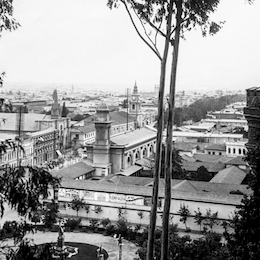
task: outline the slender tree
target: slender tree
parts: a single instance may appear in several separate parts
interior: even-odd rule
[[[70,205],[71,209],[75,210],[77,212],[77,216],[78,218],[78,213],[81,208],[85,208],[85,204],[86,206],[84,199],[82,198],[80,198],[77,196],[76,195],[70,203]]]
[[[117,7],[119,3],[123,4],[127,12],[136,31],[140,37],[145,43],[155,54],[160,59],[161,65],[160,84],[158,102],[158,112],[156,157],[155,161],[154,174],[153,197],[151,211],[148,245],[147,259],[153,259],[154,243],[154,233],[156,224],[158,189],[158,185],[161,168],[162,143],[162,134],[164,117],[163,108],[163,100],[165,81],[166,62],[170,43],[173,47],[170,88],[169,113],[167,131],[167,144],[166,160],[167,174],[171,173],[172,152],[172,138],[171,140],[176,79],[177,65],[179,45],[180,38],[184,36],[185,31],[190,30],[197,25],[201,27],[204,36],[209,32],[213,34],[220,29],[220,25],[214,23],[210,23],[209,18],[209,14],[215,10],[219,2],[218,0],[202,1],[204,0],[125,0],[108,0],[108,4],[110,8]],[[170,198],[170,178],[165,174],[166,179],[165,198],[163,225],[165,229],[162,242],[165,253],[162,254],[162,259],[167,259],[168,238],[168,224],[165,224],[169,218]],[[164,47],[163,54],[161,57],[157,44],[157,35],[163,36],[164,42]],[[151,38],[151,33],[154,29],[154,39]]]

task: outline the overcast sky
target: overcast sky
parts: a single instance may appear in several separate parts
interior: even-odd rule
[[[111,11],[106,5],[107,0],[14,0],[14,15],[21,25],[19,29],[13,32],[5,32],[0,40],[0,71],[7,72],[6,83],[15,82],[32,82],[60,84],[64,82],[69,85],[81,83],[100,85],[104,89],[113,89],[132,87],[136,81],[140,89],[152,89],[159,81],[159,74],[160,64],[158,59],[139,38],[133,28],[123,6],[116,10]],[[187,39],[180,42],[179,64],[177,78],[177,90],[204,89],[244,89],[260,85],[260,4],[258,0],[252,5],[246,4],[244,0],[222,0],[218,10],[215,15],[217,20],[225,20],[226,23],[221,31],[213,37],[203,38],[200,31],[195,31],[187,35]]]

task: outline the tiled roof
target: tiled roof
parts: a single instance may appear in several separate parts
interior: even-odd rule
[[[182,166],[186,171],[197,171],[198,168],[202,166],[204,166],[208,171],[208,172],[212,173],[216,173],[225,168],[224,164],[219,162],[215,163],[207,162],[191,162],[183,161]]]
[[[142,128],[135,130],[124,133],[119,134],[111,137],[111,142],[117,145],[122,145],[128,147],[145,141],[151,138],[152,139],[156,139],[156,132],[153,131],[146,128]]]
[[[230,194],[230,191],[242,190],[240,191],[249,193],[245,185],[235,185],[214,183],[204,182],[196,182],[191,181],[190,183],[196,188],[191,191],[191,186],[186,183],[183,187],[182,189],[174,188],[174,184],[172,190],[172,198],[179,200],[188,200],[202,202],[208,202],[224,204],[239,205],[243,196],[239,195],[234,195]],[[117,183],[104,181],[82,180],[78,181],[74,180],[62,179],[61,185],[63,188],[76,189],[101,192],[100,191],[111,193],[116,193],[130,195],[143,196],[147,196],[151,197],[153,188],[148,186],[144,186],[140,189],[140,185],[135,185],[123,184],[123,182],[119,181]],[[162,198],[164,197],[164,188],[160,185],[159,192],[159,197]],[[184,187],[188,187],[187,191]],[[134,178],[139,179],[138,176]],[[178,183],[181,181],[177,179]]]
[[[55,176],[64,178],[69,179],[74,179],[87,173],[94,171],[94,169],[92,166],[85,164],[87,163],[82,162],[78,162],[78,163],[72,165],[57,171],[53,171],[52,174],[53,175]]]
[[[197,189],[193,186],[191,182],[187,180],[184,180],[178,183],[173,185],[172,188],[173,189],[178,190],[193,191],[197,191]]]
[[[127,117],[127,113],[124,111],[117,111],[115,112],[111,112],[109,113],[112,123],[112,125],[126,124]],[[128,122],[131,123],[129,122],[134,122],[136,119],[136,117],[131,115],[128,115]]]
[[[222,151],[226,151],[226,145],[224,144],[210,144],[204,148],[206,149],[204,150],[211,150]]]
[[[196,149],[197,145],[195,144],[188,143],[182,142],[177,142],[173,145],[177,150],[182,151],[184,151],[189,152],[195,149]]]
[[[219,162],[219,159],[223,157],[224,156],[219,155],[215,155],[203,154],[194,154],[193,157],[196,161],[201,162]]]
[[[71,132],[81,132],[85,134],[88,133],[93,132],[95,131],[95,127],[93,123],[88,123],[87,125],[83,126],[73,126],[73,128],[71,128]]]
[[[240,184],[241,184],[244,179],[246,175],[246,173],[242,170],[235,166],[231,166],[231,167],[226,168],[217,173],[210,181],[210,182],[221,183]]]
[[[193,162],[194,162],[197,160],[193,157],[191,157],[185,154],[181,155],[182,159],[186,161]]]
[[[28,113],[23,113],[23,131],[30,131],[28,132],[36,131],[35,126],[35,121],[44,120],[50,120],[50,116],[42,114]],[[17,113],[0,113],[0,120],[5,119],[5,123],[1,123],[0,127],[0,131],[14,131],[17,127]]]
[[[227,165],[247,165],[246,160],[245,162],[244,157],[240,156],[236,156],[238,157],[232,158],[228,161],[224,163]]]

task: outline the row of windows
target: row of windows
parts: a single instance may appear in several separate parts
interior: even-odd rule
[[[228,154],[232,154],[245,155],[246,153],[246,148],[230,148],[229,146],[228,150]]]
[[[223,155],[223,153],[222,152],[208,151],[208,154],[211,155]]]
[[[92,133],[85,134],[85,138],[93,137],[95,134],[95,132],[90,132]],[[78,136],[80,135],[76,134],[76,138],[78,138]]]

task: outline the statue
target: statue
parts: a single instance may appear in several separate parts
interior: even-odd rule
[[[57,243],[57,247],[61,249],[61,250],[63,249],[65,244],[64,243],[65,238],[64,233],[63,226],[62,228],[61,223],[59,223],[59,233]]]

